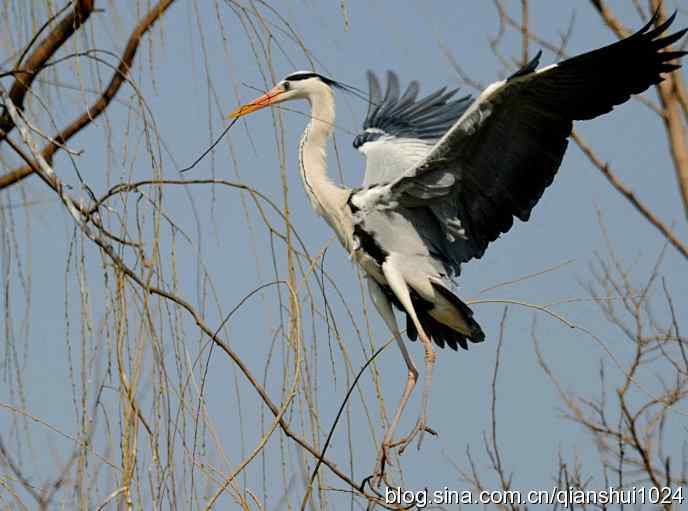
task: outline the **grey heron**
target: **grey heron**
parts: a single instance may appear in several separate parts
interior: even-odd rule
[[[299,169],[305,191],[316,212],[331,226],[344,248],[365,272],[372,301],[398,343],[408,372],[398,408],[382,442],[379,470],[383,472],[390,447],[404,447],[418,435],[419,448],[427,423],[427,413],[435,354],[432,343],[455,350],[486,339],[470,308],[452,290],[463,263],[480,258],[489,244],[511,228],[515,218],[525,221],[560,167],[574,121],[594,119],[663,80],[662,75],[680,68],[678,61],[686,52],[665,50],[683,37],[688,29],[664,36],[676,15],[658,25],[657,14],[635,34],[601,48],[537,70],[541,53],[508,78],[491,84],[476,98],[453,99],[456,91],[439,90],[419,99],[419,84],[413,80],[402,94],[397,76],[389,72],[384,96],[376,75],[368,73],[370,103],[362,130],[353,144],[368,159],[363,186],[351,189],[336,184],[326,174],[326,145],[335,121],[335,89],[346,89],[345,85],[312,71],[299,71],[286,76],[267,93],[229,114],[235,119],[262,108],[294,100],[306,100],[311,106],[310,120],[299,143]],[[424,349],[425,373],[420,415],[414,429],[398,442],[392,441],[404,409],[419,375],[396,322],[394,307],[406,314],[406,333],[411,340],[420,339]]]

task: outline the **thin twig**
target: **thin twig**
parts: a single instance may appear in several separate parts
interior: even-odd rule
[[[48,143],[41,152],[42,158],[51,163],[55,154],[60,148],[60,144],[64,145],[74,136],[84,128],[89,125],[105,111],[128,77],[129,72],[143,35],[148,32],[174,2],[176,0],[160,0],[139,22],[130,36],[120,61],[107,87],[96,101],[82,114],[66,127],[58,134],[51,138],[57,143]],[[34,170],[31,165],[26,165],[0,176],[0,190],[12,185],[32,174]],[[92,0],[80,0],[80,3],[92,4]],[[7,134],[7,129],[0,120],[0,126]],[[52,55],[52,52],[41,62],[45,63]],[[0,142],[6,136],[0,132]],[[10,91],[8,99],[12,99],[12,91]]]
[[[684,257],[688,259],[688,246],[681,242],[673,231],[660,220],[656,216],[647,206],[638,199],[635,195],[612,171],[610,167],[607,163],[602,162],[592,149],[580,136],[575,129],[572,133],[572,138],[594,166],[606,177],[610,184],[628,200],[642,216],[646,218]]]
[[[59,49],[87,20],[94,9],[94,0],[76,0],[72,11],[59,22],[26,60],[26,64],[21,68],[21,72],[16,74],[16,78],[8,94],[10,99],[17,108],[22,109],[26,95],[30,89],[34,80],[45,64]],[[0,144],[4,139],[15,126],[7,111],[0,118],[0,129],[4,134],[0,133]],[[30,41],[29,46],[34,42]]]

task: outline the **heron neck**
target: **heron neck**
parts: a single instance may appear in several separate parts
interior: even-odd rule
[[[342,214],[338,213],[348,196],[347,190],[334,183],[327,174],[326,149],[328,139],[332,131],[335,119],[335,103],[333,94],[329,89],[319,91],[308,98],[311,105],[311,119],[302,136],[299,148],[300,171],[305,190],[315,211],[329,222],[341,237],[340,227],[335,220]]]

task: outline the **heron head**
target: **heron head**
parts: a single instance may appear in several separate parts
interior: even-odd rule
[[[287,101],[301,99],[307,99],[313,95],[324,90],[331,90],[329,86],[335,86],[338,84],[333,80],[316,73],[309,71],[298,71],[289,75],[279,82],[271,89],[263,95],[248,103],[243,105],[230,114],[229,117],[235,119],[260,109],[273,105]]]

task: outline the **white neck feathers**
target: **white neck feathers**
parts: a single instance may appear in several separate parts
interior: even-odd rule
[[[349,191],[335,184],[327,174],[326,148],[329,137],[333,129],[335,118],[335,104],[334,95],[330,88],[324,85],[309,93],[308,100],[311,106],[311,120],[303,133],[299,147],[299,158],[300,172],[306,193],[315,211],[326,220],[337,233],[344,244],[349,244],[344,242],[350,235],[342,217]]]
[[[324,216],[330,202],[337,199],[345,190],[333,183],[327,174],[326,148],[329,137],[333,129],[335,118],[335,104],[333,92],[328,88],[323,87],[310,94],[308,99],[311,105],[311,120],[303,133],[299,147],[299,157],[300,171],[305,190],[313,207],[319,215]]]

